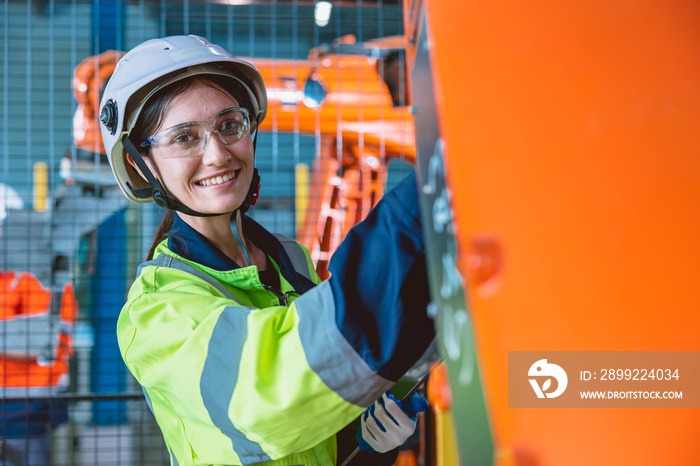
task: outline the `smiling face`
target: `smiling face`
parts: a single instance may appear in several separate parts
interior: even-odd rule
[[[149,167],[171,195],[190,208],[203,213],[226,213],[234,211],[242,204],[249,190],[254,169],[254,152],[251,134],[231,144],[224,144],[218,136],[212,133],[209,137],[205,148],[201,155],[192,157],[174,158],[165,147],[154,147],[145,159]],[[154,133],[188,122],[210,120],[224,110],[234,107],[239,107],[239,102],[220,87],[210,82],[197,81],[192,87],[174,97],[169,103],[159,126]]]

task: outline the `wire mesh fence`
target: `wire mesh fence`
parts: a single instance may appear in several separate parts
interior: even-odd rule
[[[249,215],[269,229],[304,241],[321,268],[349,225],[359,220],[387,189],[413,168],[412,131],[406,122],[405,71],[401,68],[403,15],[400,1],[333,1],[325,19],[316,1],[150,1],[4,0],[0,6],[0,207],[0,369],[2,385],[0,464],[111,465],[168,465],[171,460],[139,387],[122,362],[115,333],[116,322],[127,292],[163,212],[156,206],[128,204],[117,188],[98,135],[99,95],[115,64],[103,58],[154,37],[196,33],[257,64],[267,83],[270,112],[257,140],[256,163],[262,178],[261,199]]]

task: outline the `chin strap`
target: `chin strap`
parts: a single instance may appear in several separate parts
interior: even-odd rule
[[[259,193],[261,185],[260,182],[260,177],[257,168],[254,168],[253,176],[251,182],[251,184],[245,199],[241,205],[238,210],[241,214],[245,214],[248,210],[251,205],[255,205],[259,197]],[[254,134],[253,139],[254,154],[256,154],[257,139],[258,133],[257,128]]]
[[[164,187],[155,177],[147,165],[131,140],[125,135],[122,139],[122,144],[150,185],[149,187],[137,189],[132,187],[127,181],[127,185],[135,197],[142,199],[146,199],[152,197],[154,201],[158,206],[169,209],[178,211],[188,215],[203,217],[210,217],[222,215],[228,213],[204,213],[193,210],[181,203],[166,191]],[[245,200],[237,210],[244,214],[251,205],[255,205],[259,195],[260,183],[260,179],[257,168],[255,167],[249,190]],[[257,138],[257,130],[254,139],[254,149]]]
[[[245,258],[247,262],[244,266],[248,266],[252,265],[247,248],[243,239],[242,226],[242,214],[239,208],[235,214],[234,225],[232,231],[237,242],[242,251]]]

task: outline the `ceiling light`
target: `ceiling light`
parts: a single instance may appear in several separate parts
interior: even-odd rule
[[[332,8],[332,4],[328,1],[320,1],[315,4],[314,12],[316,24],[320,27],[324,27],[328,24],[330,17]]]

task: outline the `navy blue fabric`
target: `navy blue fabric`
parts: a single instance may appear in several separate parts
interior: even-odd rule
[[[435,335],[434,326],[426,311],[429,300],[429,291],[417,187],[415,174],[411,174],[392,190],[386,194],[365,220],[352,228],[329,262],[330,280],[336,308],[336,321],[340,331],[357,352],[378,374],[390,380],[398,380],[427,349]]]
[[[2,412],[2,420],[0,420],[0,436],[17,438],[45,434],[49,428],[53,428],[67,421],[68,417],[67,407],[67,403],[61,402],[9,403],[3,402],[0,408],[0,412]]]
[[[215,270],[224,271],[240,268],[238,264],[222,252],[206,238],[186,223],[176,213],[173,224],[169,232],[168,249],[186,259],[193,261]],[[297,293],[301,294],[316,286],[313,282],[295,271],[293,264],[279,240],[259,224],[246,215],[242,216],[244,235],[278,264],[282,276],[287,280]]]

